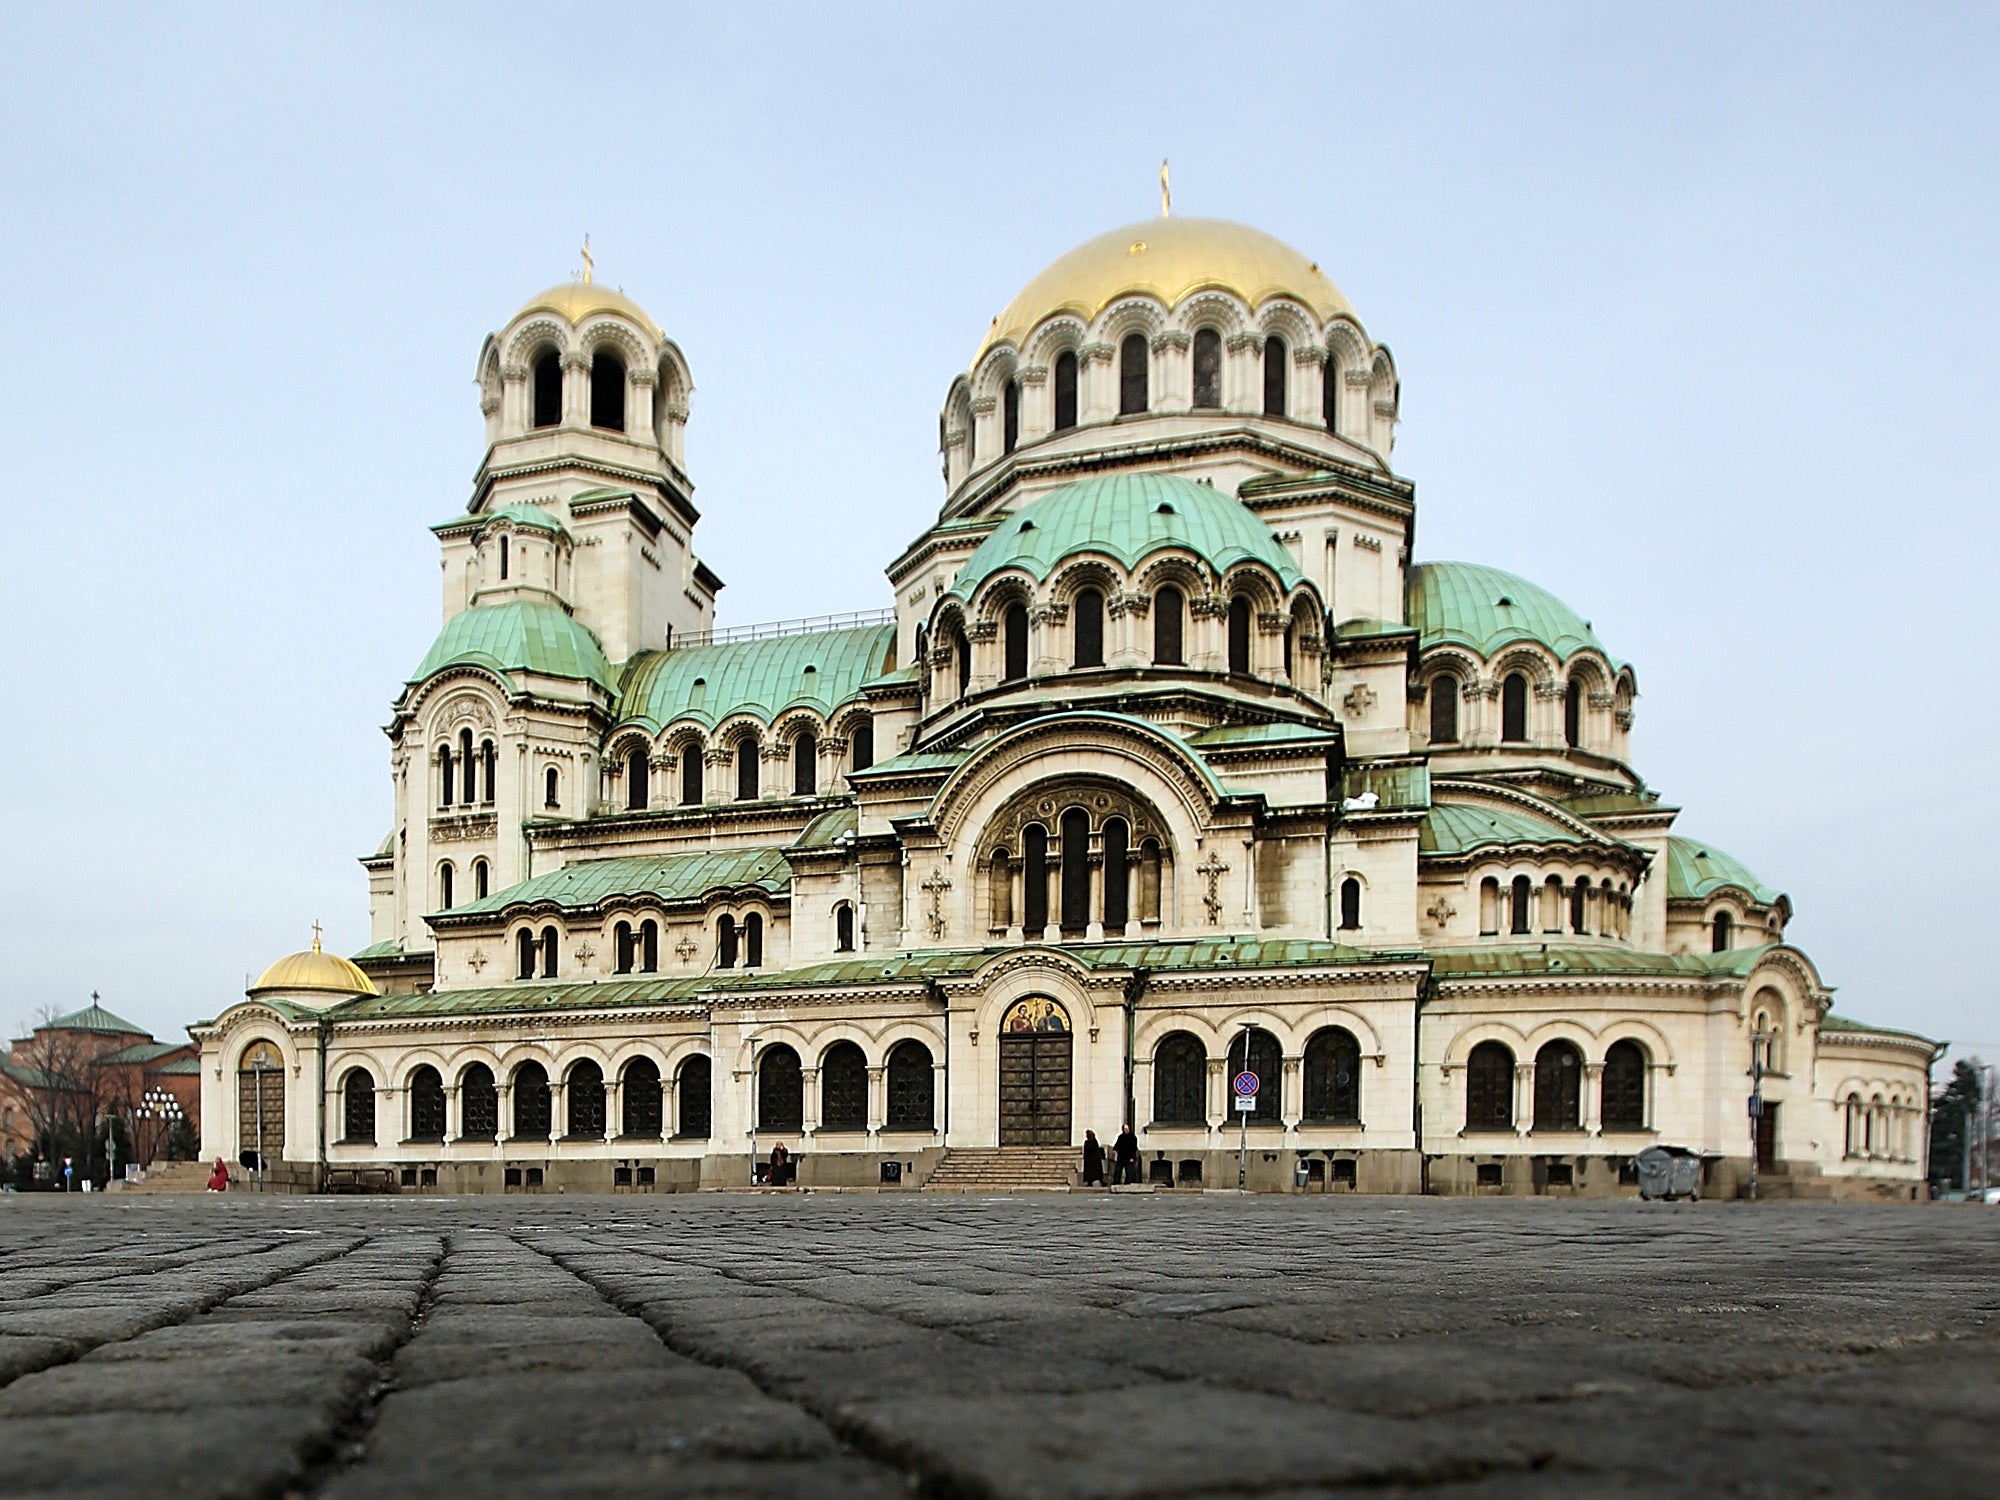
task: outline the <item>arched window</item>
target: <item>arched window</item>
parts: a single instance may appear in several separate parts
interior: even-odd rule
[[[935,1125],[933,1054],[920,1041],[906,1040],[896,1045],[889,1054],[886,1070],[886,1103],[884,1129],[931,1131]]]
[[[820,1128],[831,1131],[861,1131],[867,1128],[868,1081],[865,1057],[860,1047],[852,1042],[839,1042],[828,1048],[821,1058],[820,1071],[821,1105]]]
[[[1637,1043],[1625,1039],[1612,1044],[1606,1053],[1601,1080],[1601,1125],[1604,1130],[1639,1130],[1645,1127],[1645,1090],[1647,1067],[1645,1054]]]
[[[1156,665],[1180,665],[1184,664],[1183,647],[1183,626],[1185,602],[1182,592],[1173,586],[1164,586],[1156,591],[1152,603],[1153,627],[1153,660]]]
[[[766,1048],[759,1059],[758,1074],[757,1127],[761,1130],[790,1132],[801,1130],[803,1119],[803,1083],[801,1063],[797,1052],[787,1044],[777,1043]]]
[[[964,427],[967,467],[968,471],[976,465],[977,457],[977,415],[969,410],[964,419]]]
[[[692,807],[701,805],[704,799],[703,772],[703,758],[701,746],[695,741],[685,741],[680,748],[680,801],[682,806]]]
[[[1076,594],[1072,606],[1074,661],[1075,668],[1101,667],[1104,663],[1103,627],[1104,615],[1104,599],[1102,593],[1093,588],[1085,588]]]
[[[1579,935],[1587,934],[1587,911],[1590,886],[1587,879],[1579,878],[1569,892],[1569,923],[1571,933]]]
[[[566,1097],[567,1115],[567,1137],[575,1139],[603,1140],[605,1134],[606,1120],[606,1097],[602,1071],[594,1061],[585,1060],[573,1065],[567,1077]]]
[[[629,1062],[623,1072],[620,1091],[621,1101],[621,1135],[632,1138],[658,1139],[663,1133],[663,1090],[658,1066],[649,1058],[639,1057]]]
[[[515,1069],[511,1090],[513,1121],[512,1139],[546,1142],[553,1132],[551,1092],[547,1073],[540,1063],[528,1062]]]
[[[497,750],[493,741],[487,739],[481,746],[482,775],[482,801],[489,806],[495,802],[495,789],[497,774]]]
[[[617,355],[608,351],[599,351],[593,357],[591,371],[591,423],[592,427],[623,432],[626,428],[626,368]]]
[[[544,778],[544,795],[545,809],[556,810],[560,807],[559,789],[560,791],[559,774],[558,769],[552,766],[545,769]]]
[[[410,1119],[410,1139],[415,1142],[443,1142],[446,1130],[446,1101],[442,1080],[436,1068],[425,1065],[418,1068],[411,1074],[408,1084]]]
[[[1432,744],[1454,744],[1459,739],[1459,687],[1456,677],[1449,675],[1440,675],[1432,679],[1429,692],[1429,738]]]
[[[636,933],[629,923],[621,921],[614,925],[614,972],[621,974],[632,973],[636,959]]]
[[[1183,1125],[1202,1126],[1206,1124],[1206,1087],[1207,1059],[1203,1043],[1189,1032],[1176,1031],[1164,1038],[1155,1050],[1153,1061],[1153,1123],[1159,1125]]]
[[[1345,1028],[1333,1027],[1317,1031],[1307,1043],[1303,1061],[1303,1119],[1350,1126],[1359,1124],[1361,1054],[1358,1040]]]
[[[1228,670],[1232,673],[1247,674],[1251,671],[1251,606],[1248,597],[1239,594],[1231,598],[1228,608],[1227,623]]]
[[[454,778],[454,758],[449,745],[439,747],[438,762],[440,769],[440,791],[439,802],[441,807],[448,808],[453,805],[455,783]]]
[[[854,908],[850,903],[842,902],[835,909],[835,947],[837,952],[851,952],[855,949]]]
[[[817,794],[817,771],[818,743],[816,737],[808,732],[797,736],[793,742],[793,791],[796,796],[813,796]]]
[[[1047,924],[1048,909],[1047,892],[1047,832],[1041,824],[1030,824],[1023,831],[1023,931],[1029,941],[1039,941]]]
[[[490,867],[488,861],[482,858],[474,861],[473,867],[474,887],[474,900],[484,900],[490,893]]]
[[[762,915],[752,912],[743,919],[743,963],[745,968],[757,968],[762,966],[763,955],[762,946],[764,924]]]
[[[717,951],[716,968],[729,969],[736,967],[738,952],[737,926],[732,916],[724,915],[717,920]]]
[[[1122,934],[1130,916],[1129,885],[1129,827],[1122,818],[1111,818],[1105,822],[1102,833],[1103,903],[1103,926],[1106,937],[1115,937]]]
[[[759,793],[758,758],[758,743],[754,738],[747,736],[739,739],[735,747],[736,801],[753,801],[758,799]]]
[[[1120,415],[1143,414],[1149,407],[1148,353],[1147,342],[1143,335],[1134,332],[1123,339],[1120,346]]]
[[[1013,911],[1010,851],[1002,846],[996,849],[991,856],[988,871],[989,930],[1003,932],[1013,925]]]
[[[1076,427],[1078,418],[1077,383],[1077,356],[1073,351],[1065,350],[1056,358],[1053,374],[1054,408],[1054,427],[1057,432]]]
[[[1521,875],[1513,878],[1510,890],[1510,934],[1528,934],[1532,929],[1533,884],[1527,876]]]
[[[1582,713],[1584,697],[1583,683],[1578,679],[1572,678],[1566,683],[1565,696],[1565,738],[1567,746],[1578,747],[1582,742]]]
[[[367,1069],[358,1067],[348,1071],[343,1086],[343,1143],[374,1144],[376,1137],[375,1089],[372,1076]]]
[[[658,924],[652,919],[647,919],[641,923],[639,947],[640,968],[645,972],[658,972],[658,945],[659,931]]]
[[[1287,346],[1282,338],[1272,335],[1265,340],[1263,362],[1263,409],[1265,415],[1281,417],[1287,415],[1288,374],[1286,366]]]
[[[546,350],[534,360],[532,372],[532,426],[538,428],[558,426],[562,418],[562,371],[560,354],[554,350]]]
[[[1528,739],[1527,715],[1528,695],[1528,680],[1523,673],[1511,673],[1503,681],[1502,700],[1502,740],[1509,742],[1522,742]]]
[[[1162,846],[1158,840],[1146,839],[1140,845],[1139,875],[1140,879],[1139,908],[1141,921],[1156,924],[1161,920],[1163,874],[1164,860]]]
[[[1082,808],[1071,808],[1062,813],[1059,826],[1061,842],[1061,901],[1060,926],[1065,934],[1081,934],[1087,929],[1090,918],[1090,869],[1089,860],[1090,826],[1088,814]]]
[[[627,810],[643,810],[649,805],[650,797],[648,756],[644,749],[634,749],[626,755]]]
[[[551,925],[542,930],[540,946],[541,952],[541,973],[543,978],[553,978],[557,976],[558,970],[557,944],[558,938],[556,929]]]
[[[1733,921],[1732,914],[1726,910],[1715,912],[1712,922],[1711,943],[1712,951],[1718,953],[1728,951],[1732,944],[1732,933]]]
[[[1025,605],[1017,601],[1006,608],[1003,615],[1003,681],[1012,682],[1025,679],[1028,669],[1028,613]]]
[[[874,745],[872,719],[866,716],[854,720],[849,734],[851,770],[859,772],[872,767],[874,756]]]
[[[454,872],[452,864],[448,861],[440,864],[438,874],[439,910],[450,910],[454,905]]]
[[[461,731],[459,748],[461,772],[461,801],[470,806],[476,799],[477,764],[471,731],[467,729]]]
[[[696,1055],[687,1059],[682,1065],[677,1076],[676,1099],[678,1110],[677,1137],[706,1140],[711,1134],[712,1105],[711,1096],[712,1066],[706,1055]]]
[[[1534,1129],[1538,1131],[1574,1131],[1580,1129],[1580,1103],[1582,1068],[1581,1056],[1574,1044],[1559,1040],[1544,1045],[1536,1054],[1534,1074]]]
[[[1358,930],[1361,926],[1361,884],[1358,878],[1350,876],[1342,881],[1339,897],[1341,930]]]
[[[498,1096],[493,1073],[486,1065],[474,1063],[462,1074],[459,1088],[461,1112],[461,1140],[493,1142],[498,1135]]]
[[[1201,328],[1195,333],[1193,341],[1193,393],[1192,404],[1195,409],[1219,409],[1222,405],[1222,342],[1220,334],[1212,328]]]
[[[510,573],[510,540],[506,535],[502,535],[498,542],[498,574],[500,581],[508,581]]]
[[[1005,384],[1002,395],[1003,441],[1003,453],[1012,453],[1018,445],[1019,433],[1019,388],[1016,380],[1010,379]]]
[[[956,696],[962,700],[969,693],[971,678],[971,652],[968,638],[962,628],[953,627],[951,647],[956,670]]]
[[[1542,889],[1542,929],[1545,934],[1556,935],[1563,931],[1564,887],[1560,876],[1550,875],[1545,879]]]
[[[1866,1129],[1862,1103],[1858,1094],[1850,1093],[1845,1104],[1845,1128],[1844,1155],[1851,1158],[1862,1155],[1865,1151]]]
[[[1247,1069],[1257,1075],[1259,1083],[1255,1109],[1249,1113],[1249,1124],[1278,1123],[1281,1118],[1281,1050],[1276,1038],[1265,1030],[1253,1028],[1245,1032],[1238,1032],[1230,1048],[1227,1076],[1232,1079]]]
[[[535,977],[539,948],[535,935],[531,929],[523,928],[517,934],[517,979],[530,979]]]
[[[1341,374],[1337,359],[1330,347],[1322,367],[1322,403],[1324,423],[1328,432],[1339,435],[1338,403]]]
[[[1509,1130],[1513,1129],[1513,1108],[1514,1060],[1511,1051],[1500,1042],[1481,1042],[1471,1050],[1466,1067],[1466,1131]]]
[[[1497,936],[1500,930],[1500,889],[1498,880],[1490,876],[1482,880],[1480,888],[1480,931],[1482,936]]]

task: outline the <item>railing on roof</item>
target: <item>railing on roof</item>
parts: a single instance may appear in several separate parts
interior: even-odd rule
[[[816,632],[887,625],[895,623],[894,608],[881,608],[732,627],[672,636],[667,645],[668,650],[744,642]]]

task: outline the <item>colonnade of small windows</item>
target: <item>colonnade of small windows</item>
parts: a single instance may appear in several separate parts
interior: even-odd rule
[[[1308,1039],[1300,1061],[1301,1094],[1298,1104],[1301,1124],[1351,1126],[1361,1125],[1361,1047],[1354,1034],[1338,1026],[1319,1029]],[[1210,1060],[1204,1043],[1190,1032],[1174,1031],[1158,1042],[1152,1057],[1153,1125],[1205,1127],[1215,1123],[1235,1123],[1232,1116],[1219,1122],[1211,1120]],[[1248,1124],[1283,1123],[1283,1052],[1277,1037],[1260,1028],[1249,1028],[1231,1040],[1224,1078],[1232,1078],[1246,1070],[1256,1074],[1260,1084]],[[1218,1110],[1225,1101],[1213,1100]]]
[[[1891,1160],[1914,1160],[1913,1140],[1919,1127],[1912,1124],[1918,1113],[1912,1106],[1885,1100],[1879,1092],[1864,1100],[1859,1092],[1851,1090],[1843,1103],[1844,1129],[1843,1157],[1850,1160],[1882,1159]]]
[[[731,801],[758,801],[763,793],[761,767],[764,744],[755,730],[732,732],[727,753]],[[709,758],[706,743],[696,734],[684,733],[673,741],[672,751],[678,758],[678,778],[671,791],[679,807],[700,807],[709,800],[705,766]],[[823,743],[817,729],[809,725],[792,732],[786,738],[790,794],[801,798],[821,795],[820,765]],[[614,762],[623,780],[623,800],[626,811],[642,811],[651,807],[654,791],[652,745],[633,741]],[[859,772],[874,764],[872,716],[859,715],[848,721],[847,770]],[[556,770],[548,769],[548,806],[556,807]]]
[[[988,856],[986,870],[989,930],[1003,934],[1017,926],[1027,940],[1038,940],[1053,924],[1065,938],[1082,937],[1094,926],[1107,936],[1121,935],[1131,923],[1156,924],[1161,920],[1163,879],[1169,856],[1158,838],[1147,837],[1133,845],[1130,824],[1122,817],[1105,818],[1093,834],[1091,815],[1079,805],[1061,812],[1053,836],[1048,825],[1037,820],[1022,827],[1019,850],[1002,845]]]
[[[1582,1053],[1573,1042],[1558,1039],[1539,1048],[1532,1065],[1531,1128],[1537,1132],[1572,1132],[1584,1129],[1583,1107],[1586,1068]],[[1488,1040],[1473,1046],[1465,1064],[1465,1132],[1516,1131],[1518,1069],[1513,1051],[1503,1042]],[[1604,1054],[1599,1082],[1597,1125],[1602,1132],[1646,1130],[1648,1058],[1638,1042],[1622,1040],[1611,1044]]]
[[[451,861],[441,861],[438,868],[438,887],[437,910],[450,910],[456,905],[459,896],[455,867]],[[484,900],[490,893],[491,878],[489,862],[484,858],[477,858],[471,863],[472,886],[472,900]]]
[[[592,354],[589,369],[589,422],[592,427],[603,430],[626,432],[628,374],[625,362],[616,352],[601,348]],[[558,427],[563,419],[563,354],[551,346],[536,355],[531,364],[530,426],[535,429]]]
[[[1544,934],[1593,935],[1623,940],[1629,939],[1633,897],[1622,880],[1615,885],[1608,876],[1594,886],[1589,877],[1577,876],[1573,884],[1566,884],[1560,876],[1550,875],[1538,883],[1526,874],[1518,874],[1505,884],[1496,876],[1483,877],[1479,889],[1480,934],[1486,936]]]
[[[475,745],[473,732],[469,728],[461,730],[456,742],[446,741],[434,753],[439,774],[438,805],[441,810],[457,806],[494,805],[497,774],[497,748],[492,738],[484,738]]]
[[[1456,744],[1462,737],[1461,715],[1462,689],[1458,677],[1449,671],[1434,674],[1427,687],[1429,717],[1428,738],[1432,745]],[[1533,686],[1528,673],[1516,670],[1503,677],[1500,687],[1501,717],[1500,742],[1517,745],[1531,741],[1530,702]],[[1566,680],[1563,690],[1563,730],[1565,746],[1586,749],[1586,710],[1589,690],[1585,676],[1573,675]]]

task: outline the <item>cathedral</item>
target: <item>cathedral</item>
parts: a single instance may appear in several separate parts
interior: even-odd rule
[[[1137,1133],[1141,1181],[1162,1190],[1630,1195],[1646,1147],[1682,1147],[1701,1159],[1704,1191],[1904,1197],[1924,1179],[1930,1039],[1840,1015],[1811,958],[1785,940],[1792,904],[1726,852],[1675,831],[1682,813],[1635,768],[1639,677],[1572,607],[1532,582],[1480,564],[1417,560],[1415,486],[1391,466],[1401,387],[1393,357],[1313,259],[1243,224],[1168,215],[1104,233],[1053,261],[993,319],[942,400],[942,505],[886,569],[893,605],[840,617],[721,629],[684,450],[693,378],[680,348],[634,299],[584,276],[530,298],[478,352],[485,451],[462,511],[430,527],[442,555],[441,627],[395,698],[387,729],[395,821],[365,868],[374,941],[350,960],[313,948],[281,959],[196,1035],[206,1154],[260,1153],[270,1182],[302,1188],[370,1184],[447,1192],[680,1191],[777,1183],[894,1190],[1070,1185],[1085,1134]]]

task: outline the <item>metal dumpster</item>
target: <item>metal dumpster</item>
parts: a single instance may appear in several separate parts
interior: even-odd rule
[[[1639,1153],[1633,1161],[1643,1199],[1673,1201],[1679,1198],[1698,1199],[1701,1182],[1701,1161],[1698,1155],[1687,1148],[1674,1146],[1653,1146]]]

